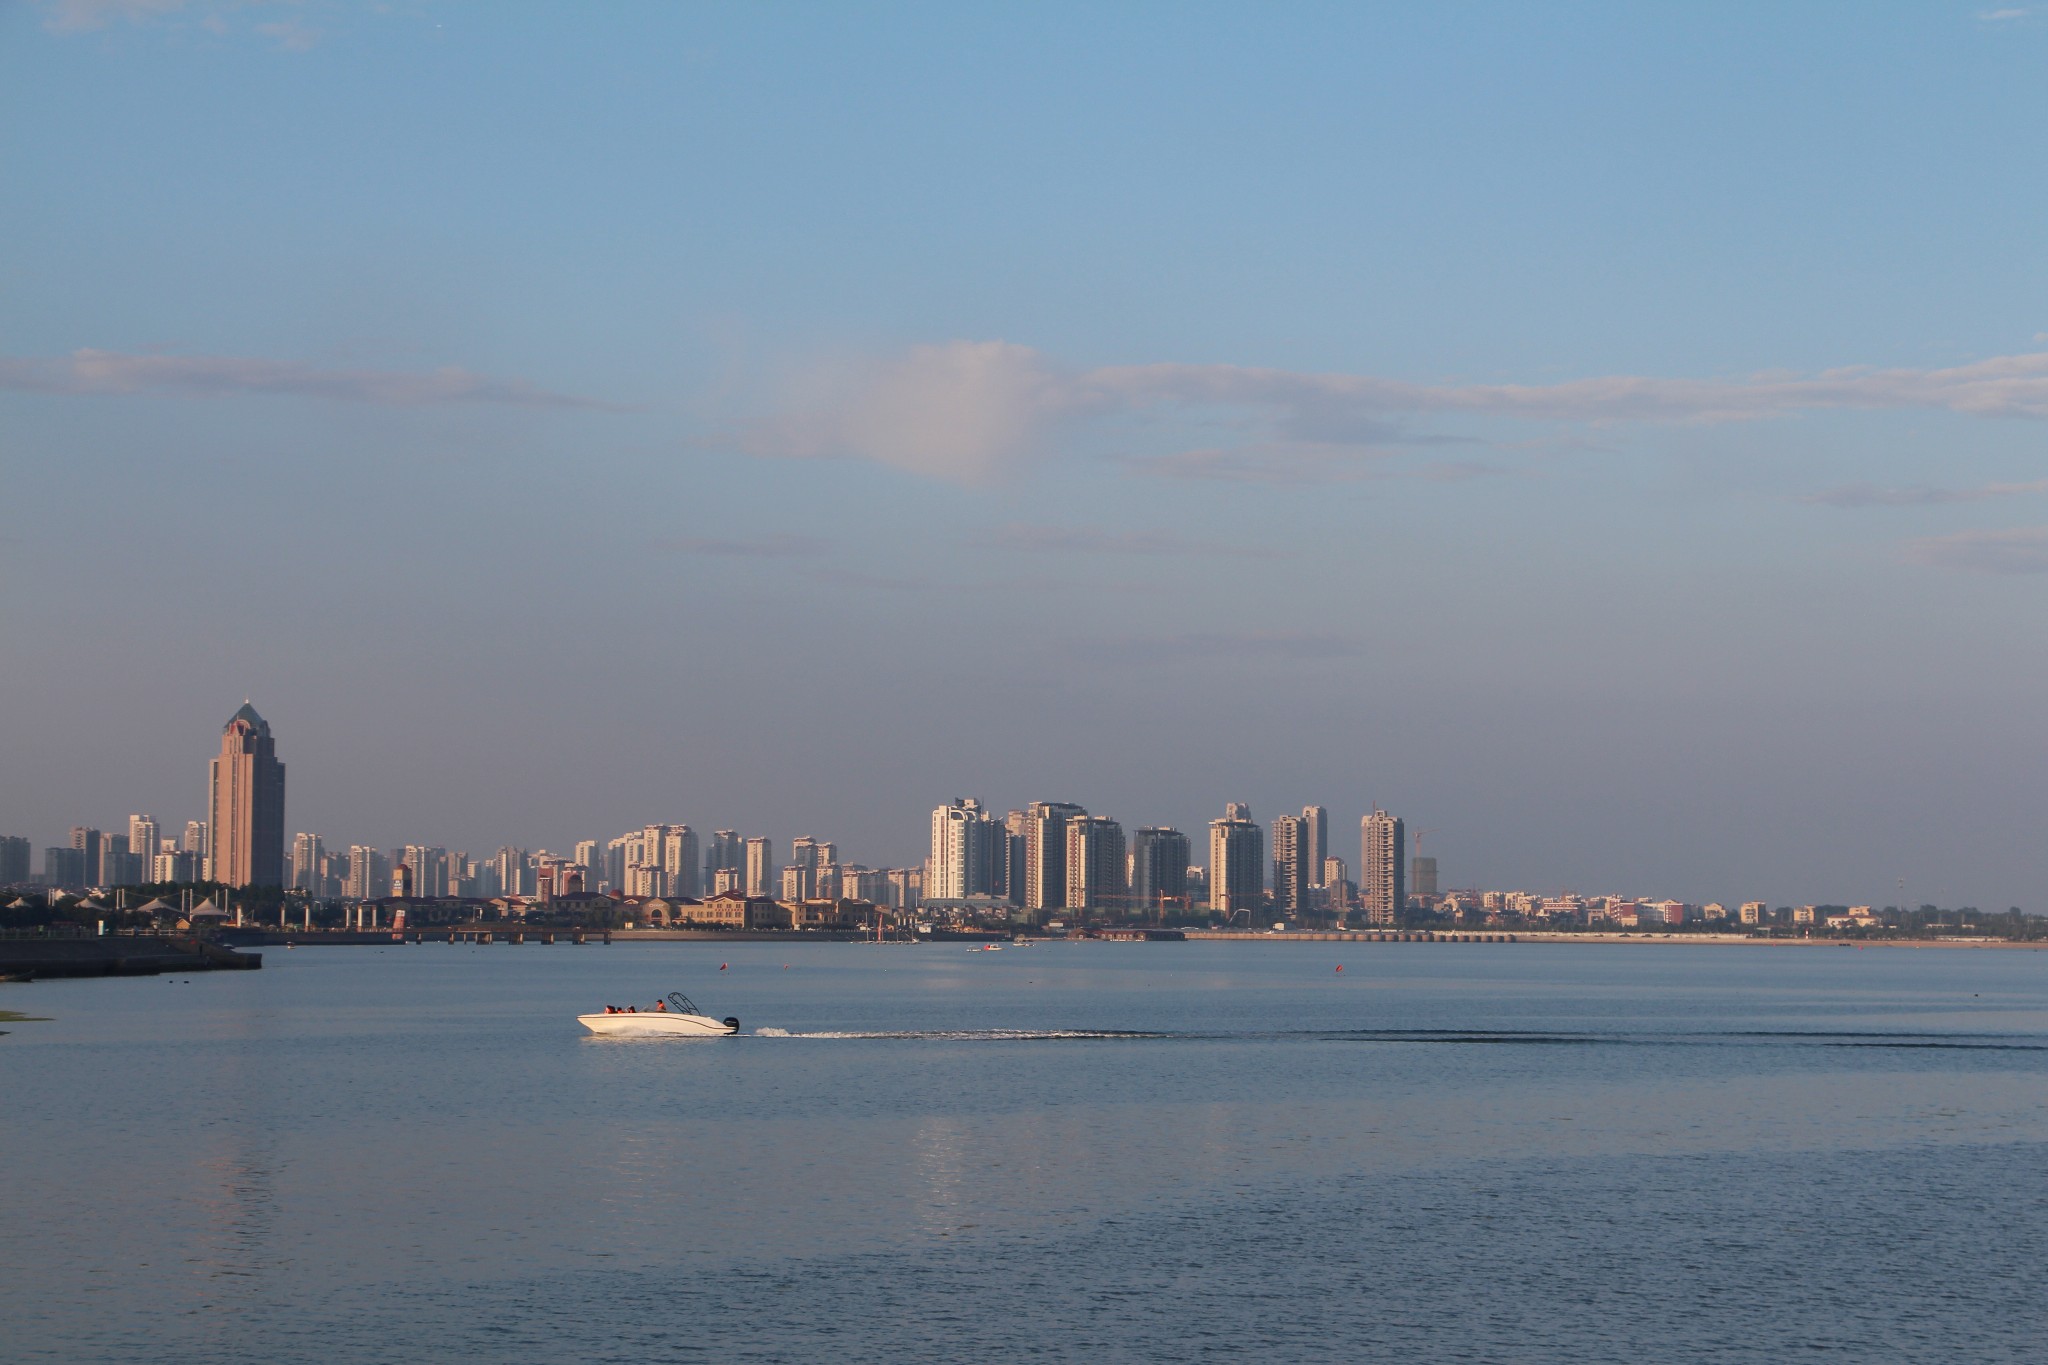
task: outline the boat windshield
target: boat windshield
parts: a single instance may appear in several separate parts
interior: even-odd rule
[[[703,1013],[682,992],[670,992],[666,998],[671,1008],[682,1013],[695,1015]]]

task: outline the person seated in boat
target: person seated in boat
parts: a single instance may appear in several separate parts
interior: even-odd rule
[[[658,1000],[653,1007],[655,1012],[666,1012],[666,1006],[665,1001]]]

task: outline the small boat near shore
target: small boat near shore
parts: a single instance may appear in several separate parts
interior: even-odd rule
[[[716,1018],[703,1014],[682,992],[671,992],[656,1008],[648,1010],[608,1008],[604,1012],[578,1015],[576,1020],[593,1033],[611,1036],[660,1036],[705,1037],[730,1036],[739,1032],[740,1022],[736,1017]]]

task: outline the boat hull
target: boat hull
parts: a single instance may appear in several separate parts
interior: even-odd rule
[[[667,1012],[649,1011],[634,1013],[602,1013],[577,1016],[578,1022],[594,1033],[612,1036],[661,1036],[704,1037],[727,1036],[738,1032],[737,1024],[701,1015]]]

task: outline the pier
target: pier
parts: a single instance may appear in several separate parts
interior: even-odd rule
[[[1280,943],[1307,941],[1367,942],[1490,943],[1511,943],[1521,941],[1521,936],[1512,933],[1423,930],[1340,930],[1271,932],[1191,929],[1184,932],[1188,940],[1254,941]]]

